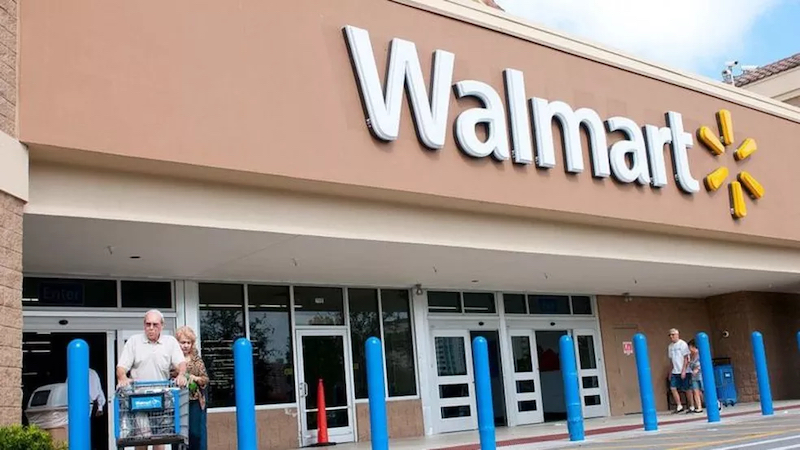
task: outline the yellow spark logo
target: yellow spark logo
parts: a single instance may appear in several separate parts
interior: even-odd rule
[[[737,175],[737,179],[729,183],[730,210],[733,217],[737,219],[745,217],[747,213],[744,195],[744,189],[755,200],[764,196],[764,188],[752,175],[745,171],[740,171]],[[699,138],[713,155],[719,156],[724,154],[727,146],[734,142],[734,133],[730,111],[721,109],[717,114],[718,125],[721,136],[715,133],[708,126],[701,126],[697,133]],[[724,183],[730,173],[727,167],[721,166],[705,177],[704,183],[708,191],[717,191]],[[757,149],[756,140],[747,137],[733,154],[736,161],[743,161],[750,157]]]

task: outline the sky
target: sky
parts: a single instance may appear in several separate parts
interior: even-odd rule
[[[800,52],[800,0],[496,0],[507,12],[552,29],[564,32],[654,62],[719,80],[727,61],[738,60],[741,65],[764,65]],[[740,68],[733,71],[738,75]]]

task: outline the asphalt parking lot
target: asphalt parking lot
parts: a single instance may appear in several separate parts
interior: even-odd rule
[[[662,427],[659,431],[651,433],[638,432],[634,433],[624,433],[599,437],[590,436],[582,443],[573,443],[555,447],[550,446],[546,448],[577,448],[591,450],[636,449],[645,450],[732,450],[736,449],[779,450],[800,449],[800,411],[781,411],[770,417],[759,416],[726,420],[717,424],[700,424],[670,427]],[[524,448],[537,448],[532,446]]]

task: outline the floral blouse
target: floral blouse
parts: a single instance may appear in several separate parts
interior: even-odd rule
[[[205,365],[196,348],[193,348],[191,354],[185,357],[186,365],[186,374],[194,377],[194,381],[197,385],[197,389],[190,389],[190,400],[198,400],[202,409],[204,409],[206,404],[205,391],[209,382],[209,378],[206,369]]]

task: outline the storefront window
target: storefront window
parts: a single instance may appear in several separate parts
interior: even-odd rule
[[[409,294],[407,290],[388,290],[381,290],[387,373],[387,379],[390,397],[416,395],[416,382],[410,309]]]
[[[461,301],[459,292],[432,291],[428,291],[427,295],[428,299],[428,310],[432,313],[462,313]]]
[[[580,315],[592,315],[592,311],[591,298],[587,296],[574,296],[571,298],[572,302],[572,310],[573,314]]]
[[[582,295],[552,295],[532,294],[528,295],[511,293],[504,293],[503,297],[505,312],[507,314],[557,315],[585,315],[590,316],[594,314],[592,304],[592,300],[590,296]],[[467,294],[465,292],[465,303]]]
[[[390,397],[407,396],[416,395],[416,381],[411,323],[409,295],[407,290],[398,290],[384,289],[380,290],[382,316],[379,316],[377,289],[348,289],[351,334],[353,353],[353,366],[356,398],[367,398],[366,365],[364,344],[369,337],[374,336],[382,339],[385,353],[387,385]],[[381,336],[380,323],[381,317],[383,321],[383,336]]]
[[[111,280],[45,278],[25,277],[23,281],[23,307],[79,307],[102,308],[117,308],[117,281]]]
[[[344,325],[344,309],[343,290],[340,288],[318,287],[294,287],[295,311],[295,315],[296,325],[300,326],[309,325]]]
[[[525,295],[523,294],[503,294],[503,298],[505,311],[506,314],[527,314]]]
[[[199,288],[200,309],[199,313],[202,356],[207,369],[210,380],[208,392],[209,399],[208,403],[210,407],[235,406],[233,375],[233,362],[232,345],[236,338],[245,336],[244,319],[244,285],[232,284],[220,284],[200,283]]]
[[[366,375],[365,342],[368,338],[373,336],[380,337],[380,329],[378,303],[378,291],[374,289],[348,289],[349,310],[352,347],[352,359],[356,398],[368,398]]]
[[[570,314],[570,309],[569,296],[543,295],[528,295],[529,310],[531,314],[555,315]]]
[[[487,293],[465,292],[463,293],[464,311],[466,313],[479,314],[496,314],[495,297],[493,293]]]
[[[248,285],[249,334],[254,350],[255,395],[257,404],[271,404],[290,403],[295,401],[292,336],[291,332],[290,301],[289,286]]]
[[[172,309],[172,283],[168,281],[133,281],[123,280],[121,283],[121,300],[123,308],[145,308]]]

